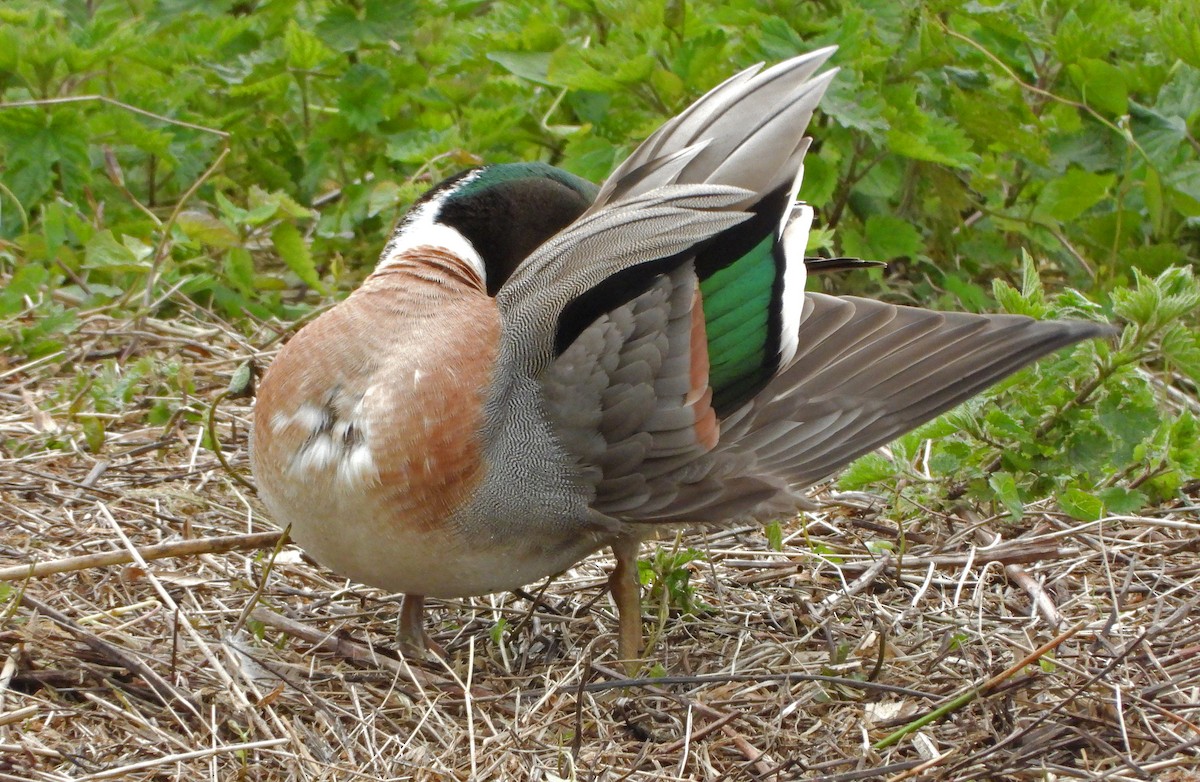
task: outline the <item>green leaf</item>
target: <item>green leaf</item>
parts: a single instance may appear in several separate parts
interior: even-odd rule
[[[385,180],[376,184],[371,190],[368,200],[367,214],[372,217],[386,211],[391,212],[400,204],[400,187],[395,181]]]
[[[251,294],[255,289],[255,271],[252,257],[249,251],[241,247],[231,249],[227,254],[224,268],[227,279],[231,282],[244,294]]]
[[[1072,429],[1064,444],[1065,448],[1065,456],[1075,474],[1094,475],[1101,473],[1110,462],[1115,446],[1113,437],[1107,432],[1095,425],[1079,425]]]
[[[287,61],[290,68],[305,71],[312,70],[325,61],[334,56],[333,52],[315,35],[300,27],[301,26],[293,19],[288,21],[284,37],[284,43],[287,54]]]
[[[844,127],[861,131],[875,138],[882,138],[889,126],[885,115],[886,107],[883,99],[878,92],[865,88],[859,75],[852,72],[843,71],[830,85],[820,104],[821,111],[828,115]]]
[[[7,284],[0,289],[0,315],[12,315],[25,310],[25,297],[37,301],[39,291],[50,281],[50,274],[46,268],[37,264],[26,264],[17,266]]]
[[[872,555],[879,556],[890,553],[894,553],[897,547],[896,542],[891,540],[881,539],[869,540],[865,543],[867,549]]]
[[[929,459],[929,468],[935,475],[951,476],[960,472],[973,457],[971,446],[960,440],[946,440],[935,443],[933,451]]]
[[[248,211],[239,207],[231,201],[222,193],[218,191],[214,197],[220,209],[221,213],[228,222],[236,225],[245,224],[248,213]]]
[[[1100,498],[1077,488],[1067,488],[1058,497],[1058,503],[1061,510],[1077,520],[1088,522],[1095,521],[1104,517],[1104,503]]]
[[[1187,262],[1184,250],[1178,244],[1170,243],[1158,243],[1125,248],[1119,251],[1119,258],[1123,268],[1129,269],[1136,268],[1141,271],[1150,274],[1158,274],[1173,266],[1183,264]]]
[[[994,439],[1002,438],[1009,439],[1016,443],[1027,442],[1031,440],[1031,434],[1023,423],[1010,413],[1000,408],[992,408],[987,410],[984,418],[984,422],[988,430],[992,434]]]
[[[231,399],[246,398],[253,395],[254,371],[251,362],[247,361],[236,368],[230,379],[226,392]]]
[[[1118,67],[1099,59],[1081,59],[1078,63],[1068,66],[1067,71],[1079,90],[1085,103],[1103,112],[1119,116],[1128,113],[1129,108],[1128,91],[1125,76]]]
[[[148,270],[149,264],[139,261],[137,255],[126,245],[116,240],[111,230],[106,229],[96,233],[86,245],[85,254],[85,267],[120,272],[139,272]]]
[[[517,77],[545,86],[556,86],[549,80],[548,76],[552,52],[492,52],[487,55],[488,59],[500,65]]]
[[[1035,214],[1040,217],[1047,218],[1061,222],[1069,222],[1074,220],[1106,197],[1115,180],[1115,175],[1107,174],[1096,174],[1072,167],[1060,177],[1047,184],[1040,193]]]
[[[1014,477],[1010,472],[997,472],[988,477],[988,484],[994,493],[996,499],[1000,501],[1008,511],[1011,521],[1020,521],[1024,513],[1024,505]]]
[[[1196,444],[1200,439],[1200,428],[1197,424],[1197,420],[1190,412],[1185,410],[1168,428],[1168,433],[1170,445],[1169,452],[1169,457],[1172,463],[1180,470],[1194,478],[1200,473],[1200,448],[1196,448]]]
[[[1133,490],[1118,486],[1113,486],[1103,490],[1097,495],[1104,505],[1105,513],[1113,515],[1126,515],[1135,513],[1145,507],[1149,500],[1146,494],[1140,491]]]
[[[317,34],[332,47],[341,51],[350,51],[364,44],[378,43],[397,37],[413,24],[418,15],[413,3],[406,0],[362,0],[354,3],[338,4],[331,8],[317,26]]]
[[[1154,280],[1134,269],[1136,285],[1135,289],[1119,288],[1112,293],[1114,313],[1124,319],[1140,325],[1150,325],[1157,321],[1158,307],[1162,298],[1160,290]]]
[[[982,287],[955,273],[949,273],[942,279],[942,285],[948,293],[954,295],[965,309],[972,312],[979,312],[988,307],[991,303]]]
[[[958,168],[968,168],[977,163],[979,158],[971,151],[971,143],[961,129],[948,120],[937,116],[917,115],[920,120],[908,125],[894,125],[887,135],[888,147],[897,154],[917,160],[932,162]]]
[[[259,224],[269,218],[278,214],[296,219],[305,219],[313,217],[315,213],[310,209],[301,205],[285,192],[279,191],[268,192],[254,184],[249,191],[249,202],[252,207],[251,212],[247,219],[251,224]]]
[[[896,472],[896,468],[888,459],[877,453],[871,453],[863,456],[851,463],[841,474],[838,479],[839,488],[846,491],[853,491],[860,490],[874,483],[892,478]]]
[[[308,247],[298,229],[290,223],[280,223],[271,234],[272,241],[281,258],[292,271],[308,286],[323,293],[327,292],[318,275]]]
[[[1173,168],[1165,179],[1165,184],[1172,194],[1171,203],[1181,213],[1188,217],[1200,217],[1200,161],[1190,160]]]
[[[501,645],[507,630],[507,620],[502,617],[492,627],[489,634],[493,645],[497,646]]]
[[[603,92],[625,90],[628,86],[646,83],[656,67],[656,60],[649,54],[640,54],[630,57],[622,56],[612,51],[598,52],[592,49],[585,55],[573,46],[564,46],[551,54],[546,77],[552,84],[573,89]]]
[[[1021,293],[1023,298],[1031,303],[1042,304],[1045,300],[1044,288],[1036,265],[1033,258],[1026,250],[1022,248],[1021,255],[1022,288]]]
[[[1159,22],[1159,39],[1165,51],[1194,68],[1200,68],[1200,23],[1192,0],[1165,0],[1157,10]]]
[[[106,438],[106,433],[104,420],[95,416],[88,416],[84,417],[80,417],[79,421],[89,451],[94,454],[102,451]]]
[[[1032,307],[1017,290],[1005,281],[996,277],[992,282],[992,295],[1005,313],[1026,315],[1030,315]]]
[[[836,164],[825,157],[819,156],[807,156],[804,162],[804,169],[799,198],[803,201],[810,204],[826,204],[831,200],[837,186],[840,175]],[[814,226],[814,230],[818,230],[818,226]]]
[[[846,254],[867,259],[886,261],[904,257],[916,257],[923,247],[922,236],[911,224],[899,218],[886,215],[871,215],[864,224],[865,236],[849,230],[843,233],[843,250]]]
[[[392,84],[387,71],[362,63],[357,63],[347,70],[340,84],[338,106],[341,115],[353,129],[364,132],[371,131],[385,118],[384,110],[389,104],[386,98],[392,91]]]
[[[767,539],[769,549],[773,551],[783,551],[783,536],[782,527],[777,519],[764,526],[764,533]]]
[[[240,244],[240,238],[237,233],[225,223],[209,214],[193,210],[186,210],[179,214],[176,221],[181,230],[190,238],[208,246],[223,249],[234,247]]]
[[[992,289],[994,296],[1001,305],[1005,312],[1025,315],[1036,318],[1044,318],[1050,310],[1045,301],[1045,294],[1034,258],[1023,248],[1021,254],[1021,291],[1019,292],[999,278],[994,279]]]
[[[1161,338],[1161,351],[1172,367],[1184,374],[1195,384],[1200,385],[1200,332],[1189,328],[1182,323],[1171,324]]]
[[[609,142],[590,133],[582,133],[573,137],[566,145],[563,166],[569,171],[592,182],[602,181],[613,169],[617,163],[617,149]]]

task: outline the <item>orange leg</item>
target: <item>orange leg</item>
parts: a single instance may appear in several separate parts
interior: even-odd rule
[[[621,659],[626,661],[627,670],[634,670],[640,657],[642,637],[640,590],[637,566],[638,540],[623,540],[613,544],[612,549],[616,559],[616,565],[609,579],[609,587],[618,611],[618,652]]]

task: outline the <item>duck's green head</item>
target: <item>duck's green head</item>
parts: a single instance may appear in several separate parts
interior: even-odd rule
[[[516,163],[484,166],[466,170],[443,181],[427,192],[409,209],[383,253],[381,266],[400,253],[421,245],[443,246],[472,265],[484,278],[489,294],[494,295],[502,284],[531,252],[582,214],[592,203],[598,191],[595,185],[568,172],[543,163]]]

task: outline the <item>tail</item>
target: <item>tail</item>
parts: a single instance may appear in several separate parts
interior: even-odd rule
[[[794,359],[722,432],[722,445],[753,457],[757,470],[784,478],[793,486],[806,487],[832,474],[844,465],[928,421],[1043,356],[1086,338],[1111,337],[1117,332],[1109,325],[1086,321],[1037,321],[1021,316],[940,312],[851,297],[834,297],[809,292],[801,329],[803,346]]]

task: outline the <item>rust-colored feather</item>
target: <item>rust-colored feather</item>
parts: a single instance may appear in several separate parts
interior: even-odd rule
[[[480,435],[482,411],[499,337],[499,314],[476,272],[454,256],[434,247],[419,247],[379,268],[351,297],[301,330],[279,353],[259,389],[255,418],[254,462],[266,502],[279,522],[292,523],[297,539],[316,556],[342,572],[369,583],[382,583],[376,572],[385,565],[361,561],[361,545],[344,541],[344,525],[354,525],[357,538],[389,540],[433,534],[467,500],[483,475]]]

